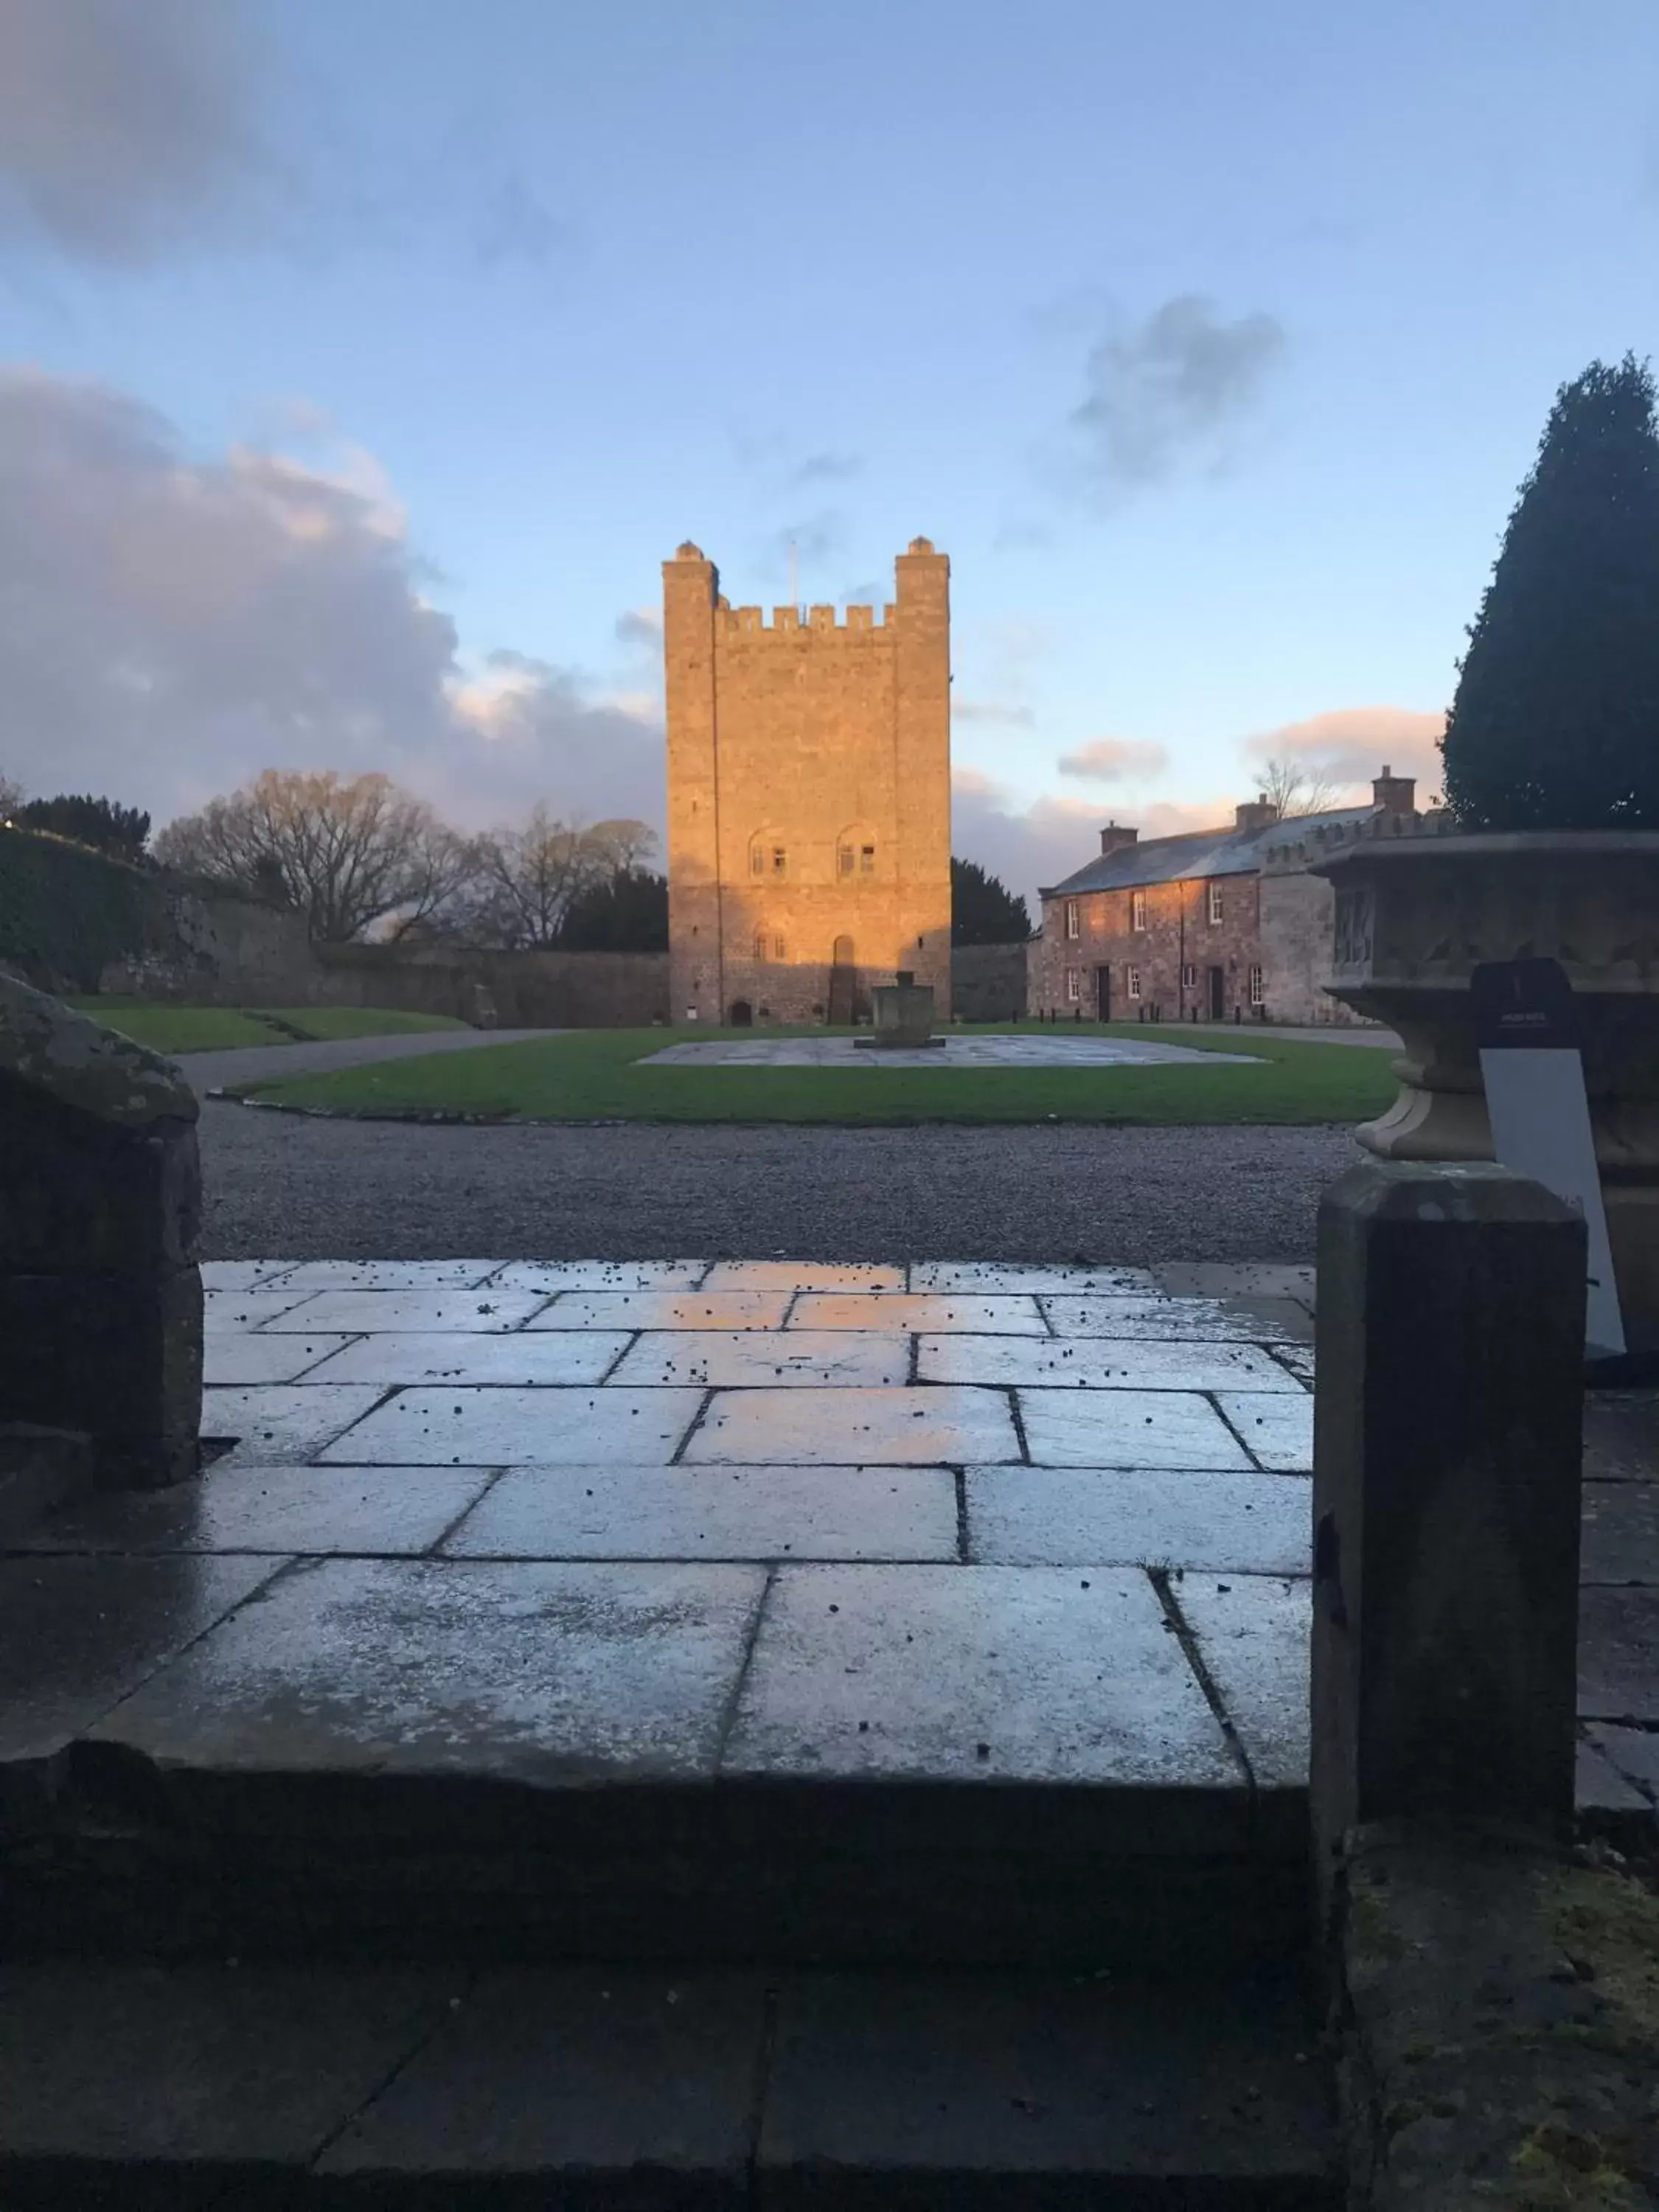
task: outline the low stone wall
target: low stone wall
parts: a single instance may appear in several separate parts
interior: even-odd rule
[[[1028,1006],[1028,946],[1024,940],[1005,945],[954,946],[951,957],[952,1012],[956,1018],[966,1022],[994,1022],[1024,1018]]]
[[[453,1016],[483,1027],[641,1027],[667,1020],[669,957],[666,951],[632,953],[480,951],[446,946],[351,945],[316,947],[316,974],[307,1003],[378,1007]]]
[[[291,908],[163,876],[156,879],[161,920],[149,941],[106,963],[99,972],[96,988],[103,995],[123,994],[191,1004],[283,1006],[313,1003],[318,968],[303,916]]]

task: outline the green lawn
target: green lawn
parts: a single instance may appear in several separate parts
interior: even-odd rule
[[[1275,1040],[1241,1033],[1087,1024],[1065,1026],[1061,1035],[1113,1035],[1179,1042],[1211,1053],[1250,1050],[1261,1064],[1109,1068],[962,1070],[640,1066],[637,1060],[674,1042],[757,1034],[753,1031],[642,1030],[588,1031],[277,1082],[252,1081],[236,1086],[246,1095],[351,1115],[462,1115],[493,1119],[886,1125],[943,1122],[1316,1123],[1355,1121],[1379,1113],[1395,1094],[1388,1054],[1339,1045]],[[823,1034],[777,1029],[770,1036]]]
[[[240,1009],[190,1006],[110,995],[72,999],[69,1004],[143,1045],[167,1054],[308,1041],[462,1029],[468,1025],[453,1018],[416,1014],[382,1009],[315,1008]]]

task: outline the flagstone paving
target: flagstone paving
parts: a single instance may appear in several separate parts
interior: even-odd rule
[[[37,1759],[84,1730],[162,1759],[514,1775],[1110,1782],[1133,1790],[1283,1790],[1305,1780],[1314,1283],[1307,1268],[665,1261],[282,1261],[210,1265],[204,1434],[229,1445],[192,1486],[94,1500],[17,1544],[0,1565],[0,1667],[9,1686],[9,1755]],[[1659,1397],[1627,1394],[1593,1404],[1587,1434],[1582,1713],[1586,1802],[1652,1807],[1659,1775]]]

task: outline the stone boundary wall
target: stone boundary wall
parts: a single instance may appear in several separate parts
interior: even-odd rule
[[[659,952],[501,951],[437,945],[415,947],[351,945],[317,947],[315,985],[304,1003],[376,1007],[453,1016],[483,1027],[641,1027],[668,1020],[669,954]]]
[[[1000,1022],[1025,1016],[1028,1005],[1028,948],[1025,940],[1010,944],[953,946],[951,956],[952,1011],[956,1018],[967,1022]]]

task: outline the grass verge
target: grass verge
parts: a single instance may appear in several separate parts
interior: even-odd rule
[[[452,1018],[381,1009],[316,1008],[241,1009],[184,1006],[114,996],[72,998],[68,1003],[137,1042],[167,1054],[327,1040],[462,1029],[468,1025]]]
[[[1146,1026],[1084,1024],[1066,1027],[1059,1035],[1108,1035],[1184,1044],[1206,1054],[1249,1050],[1255,1064],[1181,1064],[1138,1067],[931,1069],[641,1066],[641,1059],[674,1042],[755,1035],[754,1031],[592,1030],[276,1082],[256,1079],[235,1086],[241,1094],[343,1115],[465,1117],[485,1120],[847,1124],[1100,1122],[1171,1124],[1352,1122],[1381,1112],[1395,1093],[1387,1054],[1346,1046]],[[776,1029],[771,1036],[824,1034]]]

